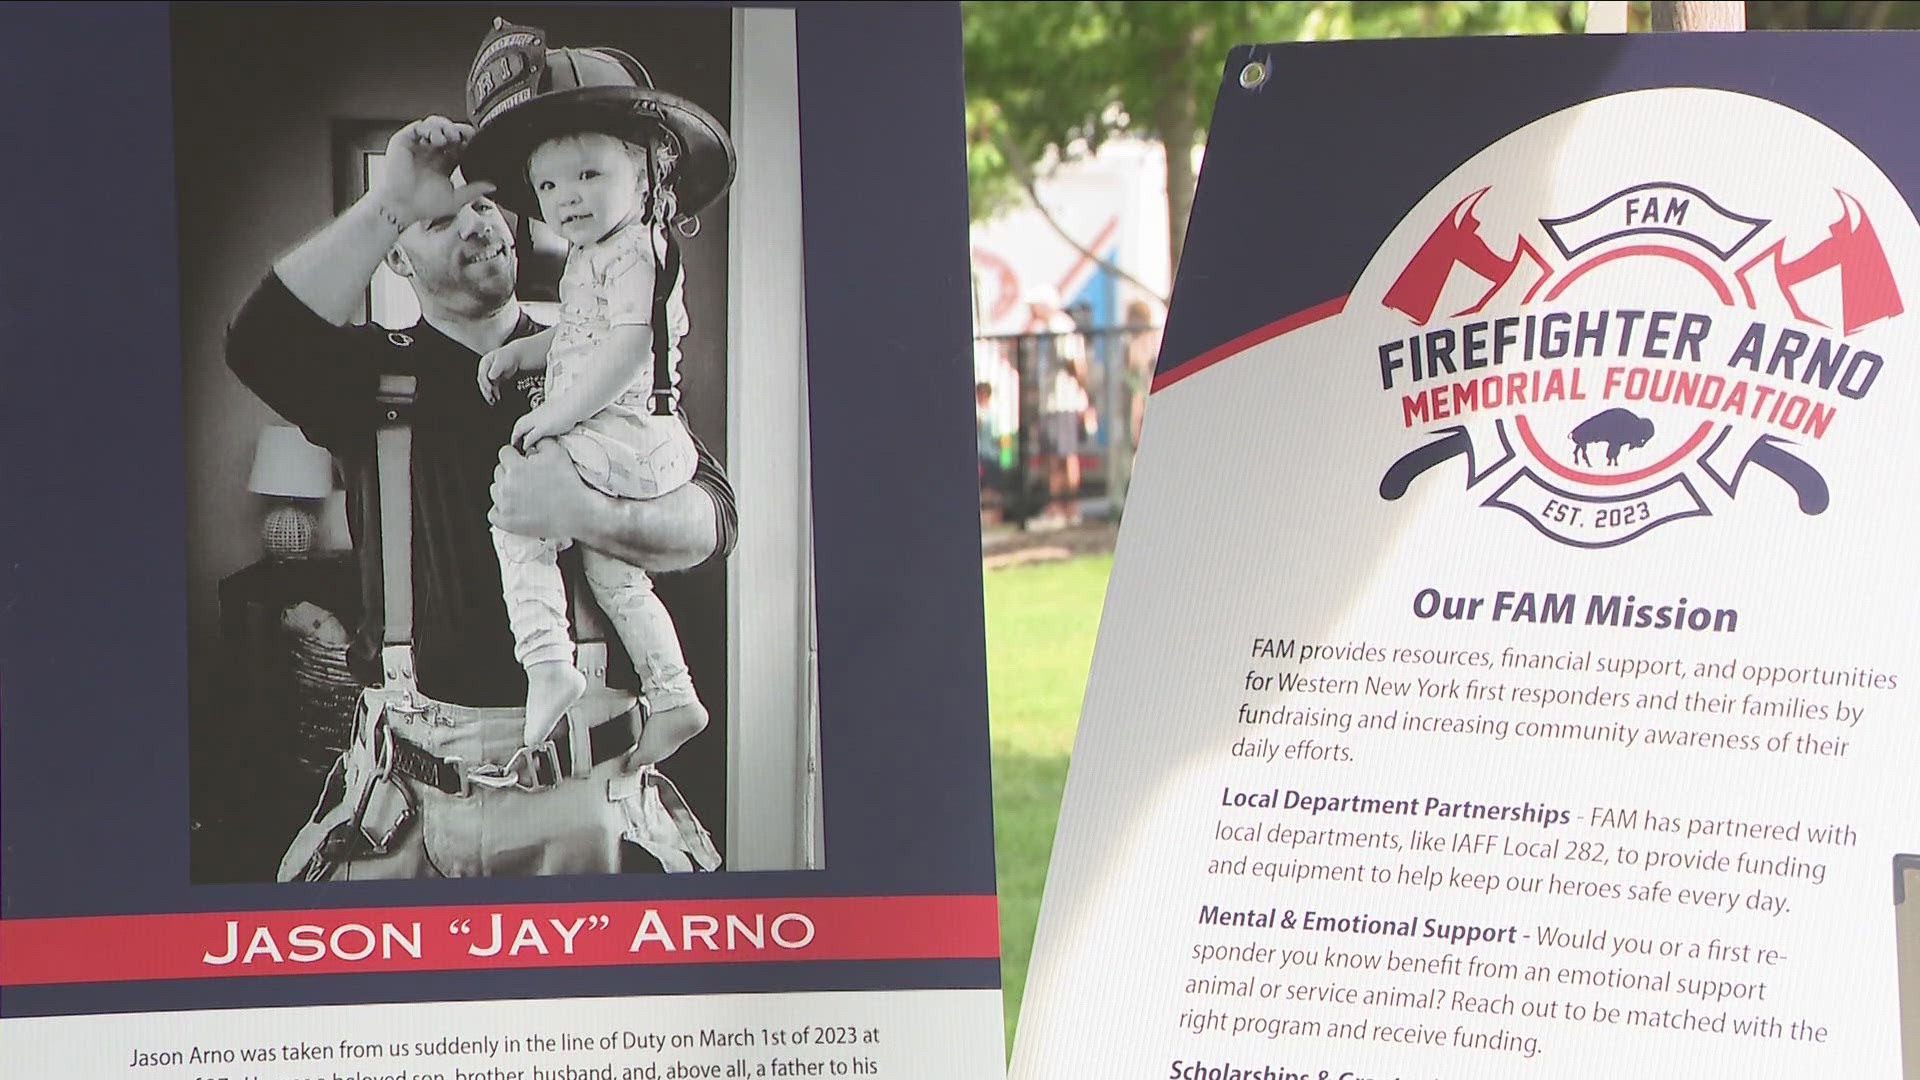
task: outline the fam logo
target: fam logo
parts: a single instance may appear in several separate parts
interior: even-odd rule
[[[1484,506],[1511,510],[1554,541],[1590,549],[1624,544],[1670,522],[1709,515],[1754,483],[1784,483],[1805,515],[1825,512],[1831,497],[1820,463],[1822,444],[1905,358],[1884,355],[1906,307],[1875,221],[1911,222],[1911,214],[1889,187],[1846,177],[1774,192],[1749,180],[1713,185],[1711,168],[1692,168],[1611,185],[1504,180],[1428,197],[1425,222],[1410,216],[1368,271],[1378,303],[1373,368],[1388,406],[1410,440],[1379,481],[1380,496],[1398,500],[1443,462],[1464,461],[1466,486]],[[1589,191],[1572,206],[1560,191]]]

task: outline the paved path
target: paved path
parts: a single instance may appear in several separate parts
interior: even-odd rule
[[[983,568],[990,570],[1019,564],[1113,551],[1118,524],[1109,522],[1086,522],[1078,525],[1047,530],[1022,530],[1001,526],[990,527],[982,534]]]

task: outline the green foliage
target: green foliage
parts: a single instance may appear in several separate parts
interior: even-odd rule
[[[1920,4],[1890,0],[1749,0],[1746,9],[1749,29],[1867,29],[1920,27]]]
[[[1227,0],[1084,0],[1054,3],[971,0],[962,6],[967,85],[968,161],[973,218],[982,221],[1010,208],[1043,165],[1093,152],[1108,135],[1124,132],[1161,141],[1170,146],[1169,205],[1175,246],[1183,230],[1193,175],[1180,164],[1204,138],[1227,52],[1236,44],[1301,40],[1570,31],[1584,26],[1585,1],[1525,2],[1518,0],[1309,0],[1246,2]]]
[[[1050,154],[1061,158],[1094,151],[1107,136],[1119,130],[1155,137],[1159,101],[1170,96],[1211,107],[1212,91],[1224,53],[1235,41],[1278,36],[1292,38],[1309,4],[1211,2],[1182,3],[1099,0],[1056,3],[974,2],[962,6],[968,88],[969,160],[976,216],[986,216],[1004,207],[1025,176]]]
[[[1165,140],[1168,116],[1190,115],[1195,137],[1205,133],[1226,52],[1235,44],[1295,40],[1567,31],[1583,24],[1585,2],[1548,3],[1495,0],[1414,3],[1409,0],[1310,0],[1279,2],[1085,0],[1053,3],[971,0],[963,5],[970,165],[975,217],[992,216],[1018,192],[1020,175],[1042,161],[1090,152],[1116,131]]]

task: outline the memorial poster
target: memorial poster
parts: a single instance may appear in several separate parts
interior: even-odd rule
[[[1912,857],[1920,838],[1913,415],[1920,404],[1920,154],[1909,119],[1920,41],[1908,35],[1740,34],[1322,43],[1240,48],[1227,60],[1095,655],[1011,1070],[1015,1077],[1144,1076],[1177,1079],[1897,1075],[1914,1076]]]
[[[967,301],[946,288],[967,258],[958,12],[956,6],[300,5],[38,6],[14,14],[32,53],[10,66],[5,114],[23,164],[8,172],[9,486],[0,818],[0,1077],[545,1080],[997,1075],[1003,1063],[975,502],[967,450]],[[501,584],[513,564],[545,560],[555,599]],[[521,634],[525,607],[550,608],[554,624]],[[555,697],[527,687],[539,664],[554,678]]]

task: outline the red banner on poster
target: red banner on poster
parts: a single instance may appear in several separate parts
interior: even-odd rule
[[[191,913],[0,920],[0,986],[321,973],[733,962],[997,958],[998,908],[993,896],[904,896],[492,905]]]

